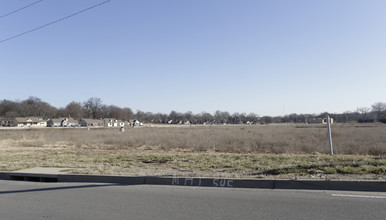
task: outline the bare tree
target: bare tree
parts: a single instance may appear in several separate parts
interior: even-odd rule
[[[49,103],[44,102],[39,98],[31,96],[26,100],[20,102],[16,102],[8,100],[2,100],[0,103],[0,116],[15,117],[25,117],[34,116],[46,118],[52,117],[56,115],[56,113],[57,109],[48,104]]]
[[[386,110],[386,103],[382,102],[378,102],[372,105],[372,110],[376,115],[376,120],[379,121],[382,117]]]
[[[189,123],[192,123],[193,119],[193,113],[190,111],[189,111],[184,114],[184,118],[185,122],[189,121]]]
[[[213,118],[213,117],[210,113],[204,112],[201,113],[202,121],[204,123],[212,123],[214,119]]]
[[[86,111],[87,116],[92,118],[95,119],[101,116],[101,113],[102,103],[101,99],[96,97],[92,97],[85,102],[83,104]]]
[[[215,123],[220,124],[227,123],[231,122],[232,123],[230,114],[228,113],[230,112],[223,112],[219,110],[218,110],[214,113],[213,117],[215,121]]]
[[[12,101],[4,99],[5,100],[0,101],[0,116],[12,117],[14,117],[18,116],[18,112],[20,112],[20,103],[19,103]],[[8,113],[8,116],[7,115]]]
[[[128,121],[134,119],[134,114],[132,110],[129,108],[127,107],[122,109],[123,114],[123,118],[122,120]]]
[[[172,110],[169,114],[168,117],[168,121],[174,124],[177,124],[179,121],[179,113],[175,112],[177,111]]]
[[[370,122],[374,121],[370,119],[368,115],[371,109],[367,107],[359,107],[357,108],[357,112],[360,116],[360,117],[358,121],[359,122]]]
[[[82,118],[84,115],[84,109],[81,104],[82,103],[72,101],[72,102],[67,105],[64,110],[67,118],[68,116],[78,120]]]
[[[141,121],[142,122],[151,122],[152,120],[152,115],[154,115],[150,112],[145,112],[138,110],[137,111],[137,112],[135,116],[137,120]]]
[[[25,100],[20,103],[21,107],[20,109],[21,109],[20,115],[24,117],[34,116],[46,118],[50,118],[56,115],[56,113],[57,109],[53,107],[49,104],[45,102],[43,102],[40,98],[32,96]]]
[[[273,122],[273,118],[269,116],[263,116],[261,119],[262,123],[268,124]]]
[[[103,118],[110,118],[122,120],[125,120],[125,112],[120,107],[113,105],[108,105],[110,106],[103,105],[101,108],[101,114]]]
[[[259,116],[257,114],[253,113],[249,113],[246,118],[247,122],[248,120],[249,122],[254,124],[258,122],[258,118]]]
[[[371,109],[367,107],[358,107],[357,110],[357,112],[361,115],[365,117],[367,116]]]
[[[167,115],[164,116],[162,113],[157,113],[155,114],[154,114],[152,119],[152,123],[166,123],[167,117]],[[166,118],[165,120],[163,119]]]
[[[231,122],[234,124],[238,124],[242,123],[242,119],[241,118],[240,113],[236,112],[232,114],[230,118],[231,118]]]

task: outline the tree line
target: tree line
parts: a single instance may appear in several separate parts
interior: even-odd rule
[[[0,117],[8,118],[37,116],[46,119],[64,117],[71,117],[77,120],[88,118],[96,119],[107,118],[112,118],[126,121],[135,119],[147,123],[178,124],[184,123],[201,124],[244,124],[248,123],[252,124],[263,123],[261,124],[276,123],[307,123],[317,118],[324,118],[327,113],[315,114],[292,114],[274,117],[268,116],[260,116],[254,113],[235,113],[231,114],[226,111],[217,111],[213,114],[205,112],[194,114],[190,111],[184,113],[172,111],[168,114],[160,113],[144,112],[139,110],[135,113],[128,107],[123,108],[113,105],[105,105],[100,98],[93,97],[83,102],[71,102],[63,108],[56,108],[36,97],[31,96],[27,99],[22,101],[13,101],[5,99],[0,101]],[[342,123],[356,121],[361,123],[366,122],[379,122],[386,123],[386,103],[382,102],[377,102],[370,107],[358,107],[356,111],[340,113],[328,114],[333,118],[335,122]]]
[[[82,103],[80,102],[71,102],[63,108],[56,108],[36,97],[29,97],[28,99],[21,101],[14,101],[3,99],[5,100],[0,101],[0,117],[10,118],[17,117],[27,117],[36,116],[41,117],[44,119],[64,117],[71,117],[78,120],[85,118],[99,119],[100,118],[114,118],[122,120],[127,120],[132,119],[136,116],[130,108],[121,108],[117,106],[111,105],[104,105],[100,98],[93,97]]]

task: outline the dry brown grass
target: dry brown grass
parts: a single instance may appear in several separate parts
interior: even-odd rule
[[[0,129],[0,170],[14,170],[39,166],[66,167],[79,168],[76,172],[80,173],[101,174],[136,175],[170,175],[231,176],[236,177],[276,175],[302,175],[325,174],[331,175],[344,174],[376,175],[376,178],[385,179],[386,165],[385,159],[386,151],[386,126],[382,125],[335,124],[332,128],[333,134],[334,150],[337,155],[333,157],[327,155],[329,151],[326,128],[319,125],[269,125],[247,126],[198,126],[126,128],[126,132],[119,132],[119,129],[93,129],[89,130],[81,128],[72,129]]]
[[[85,145],[91,148],[111,147],[120,149],[146,147],[159,149],[165,151],[176,149],[193,152],[212,151],[226,153],[272,153],[276,154],[285,153],[297,154],[312,153],[320,153],[327,154],[329,151],[326,127],[310,125],[299,126],[293,125],[267,125],[263,126],[205,126],[157,127],[126,128],[126,132],[121,132],[117,129],[44,129],[14,130],[0,130],[0,140],[12,142],[16,146],[35,147],[50,145],[71,145],[80,146]],[[336,154],[357,155],[369,155],[384,156],[386,152],[386,125],[361,125],[339,124],[332,127],[334,150]]]

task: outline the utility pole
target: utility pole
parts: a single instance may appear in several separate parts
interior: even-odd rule
[[[330,155],[333,155],[333,149],[332,142],[331,129],[330,118],[328,114],[326,114],[327,125],[328,131],[329,144],[330,150]]]

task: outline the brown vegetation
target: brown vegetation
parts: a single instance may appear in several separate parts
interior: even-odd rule
[[[37,146],[62,144],[79,146],[84,145],[91,148],[110,147],[117,149],[135,149],[141,147],[148,147],[155,148],[165,151],[176,149],[193,152],[212,151],[226,153],[272,153],[276,154],[285,153],[297,154],[320,153],[327,154],[329,151],[327,135],[327,129],[321,125],[261,125],[253,126],[192,126],[158,127],[126,128],[126,132],[119,132],[119,129],[93,129],[89,130],[80,128],[72,129],[30,129],[0,130],[0,140],[10,140],[23,146]],[[386,126],[382,124],[375,125],[349,124],[334,124],[332,128],[333,145],[336,154],[370,155],[386,155]]]
[[[38,166],[47,166],[81,168],[76,172],[83,173],[106,174],[147,175],[168,175],[179,174],[185,175],[250,176],[292,174],[376,174],[384,178],[386,166],[385,158],[386,152],[386,126],[382,124],[377,125],[339,124],[334,124],[332,128],[335,157],[328,156],[329,151],[326,128],[321,125],[267,125],[235,126],[191,126],[126,128],[126,132],[121,132],[117,129],[106,128],[98,129],[70,128],[24,129],[0,129],[0,170],[13,170]]]

